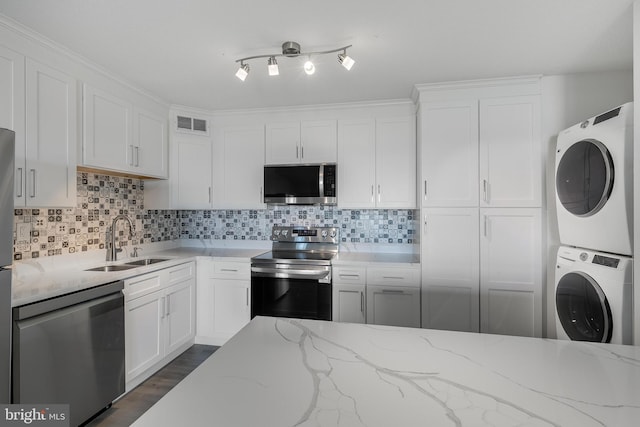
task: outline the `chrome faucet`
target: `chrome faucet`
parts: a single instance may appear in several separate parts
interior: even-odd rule
[[[114,218],[111,226],[107,228],[105,245],[107,250],[106,257],[106,261],[117,261],[117,253],[122,251],[122,248],[116,248],[115,238],[115,234],[116,224],[118,220],[122,219],[126,220],[129,224],[129,237],[133,238],[135,229],[134,225],[132,221],[128,216],[123,214],[119,214]]]

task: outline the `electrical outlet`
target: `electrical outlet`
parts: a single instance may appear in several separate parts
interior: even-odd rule
[[[31,230],[31,223],[18,223],[17,226],[16,237],[17,243],[29,243],[31,242],[31,238],[30,234]]]

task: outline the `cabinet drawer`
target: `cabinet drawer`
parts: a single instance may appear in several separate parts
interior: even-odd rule
[[[339,267],[334,267],[332,271],[332,277],[334,283],[346,284],[366,284],[366,268],[357,266],[341,266]]]
[[[159,290],[163,287],[162,278],[162,270],[125,280],[124,285],[125,295],[127,300],[131,300],[150,293]]]
[[[420,270],[417,268],[409,267],[405,268],[397,267],[369,267],[367,270],[367,285],[392,286],[397,286],[420,287]]]
[[[244,279],[249,279],[251,274],[251,267],[249,262],[227,262],[224,261],[220,262],[214,262],[214,277],[219,278]]]
[[[179,265],[168,269],[168,274],[169,280],[168,284],[170,285],[184,281],[189,279],[195,277],[195,262],[190,262],[188,263]]]

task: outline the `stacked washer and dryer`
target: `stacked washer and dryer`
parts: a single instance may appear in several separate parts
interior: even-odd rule
[[[556,198],[559,234],[561,245],[558,251],[555,275],[556,323],[557,338],[574,340],[623,344],[631,344],[632,334],[633,176],[633,103],[628,103],[612,110],[591,118],[560,133],[558,137],[556,156]]]

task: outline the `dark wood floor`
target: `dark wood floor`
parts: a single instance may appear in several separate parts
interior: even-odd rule
[[[163,396],[213,353],[218,347],[202,345],[194,345],[173,361],[112,405],[112,407],[90,422],[85,426],[90,427],[124,427],[129,426]]]

